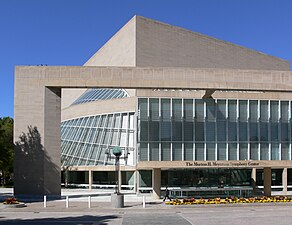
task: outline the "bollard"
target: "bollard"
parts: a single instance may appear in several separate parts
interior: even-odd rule
[[[88,208],[91,208],[91,196],[88,196]]]
[[[66,208],[69,208],[69,196],[66,196]]]
[[[143,208],[146,208],[146,196],[143,196],[142,200],[143,198]]]
[[[44,199],[44,208],[48,207],[47,206],[47,196],[45,194]]]

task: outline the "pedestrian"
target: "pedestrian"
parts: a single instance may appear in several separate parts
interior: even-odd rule
[[[163,201],[166,201],[164,200],[169,199],[169,201],[171,201],[171,197],[170,199],[169,194],[170,193],[168,189],[168,187],[166,187],[164,195],[164,197]]]

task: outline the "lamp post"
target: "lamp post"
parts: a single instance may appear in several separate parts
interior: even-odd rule
[[[112,152],[115,157],[115,176],[116,182],[115,191],[111,196],[111,203],[112,207],[117,208],[123,208],[124,206],[124,195],[120,193],[120,181],[119,176],[120,178],[119,165],[119,161],[121,154],[122,156],[122,151],[120,147],[114,147],[112,150]]]
[[[119,160],[122,153],[122,151],[120,147],[114,147],[112,151],[112,152],[115,156],[115,178],[116,180],[115,193],[119,194],[120,192],[120,185],[121,185],[119,181],[120,181],[119,163]]]

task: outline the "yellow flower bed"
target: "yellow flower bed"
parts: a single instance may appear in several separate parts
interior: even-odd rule
[[[269,197],[264,196],[260,197],[242,198],[233,197],[225,198],[217,198],[203,199],[205,198],[197,199],[193,198],[189,199],[183,198],[185,199],[175,199],[172,201],[166,202],[167,205],[185,205],[204,204],[225,204],[244,203],[268,203],[287,202],[292,202],[292,197],[281,196]]]
[[[19,201],[15,198],[6,198],[4,202],[2,203],[5,205],[19,204]]]

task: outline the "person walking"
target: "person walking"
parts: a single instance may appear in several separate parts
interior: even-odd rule
[[[170,202],[171,200],[170,196],[169,198],[170,191],[169,193],[168,187],[166,187],[164,195],[164,197],[163,201],[166,201],[164,200],[169,199]]]

